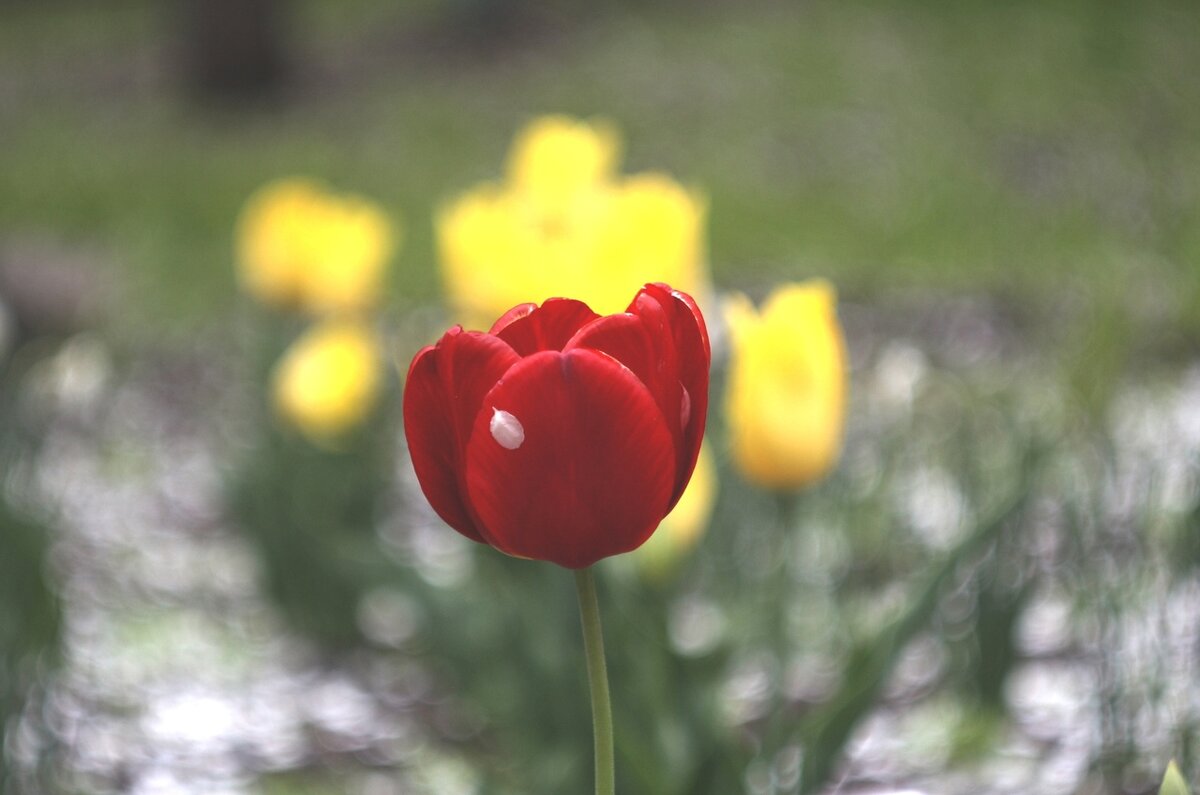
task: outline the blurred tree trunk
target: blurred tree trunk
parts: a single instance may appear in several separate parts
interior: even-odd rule
[[[185,79],[191,89],[204,96],[222,98],[257,98],[274,93],[284,84],[287,72],[284,0],[183,0],[183,66]]]

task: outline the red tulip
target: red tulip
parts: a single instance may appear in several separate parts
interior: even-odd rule
[[[420,350],[410,366],[404,397],[404,425],[417,478],[436,513],[461,534],[515,556],[552,561],[568,568],[583,568],[605,557],[640,547],[676,503],[692,475],[704,431],[708,398],[710,348],[703,317],[690,296],[658,283],[642,288],[625,313],[600,317],[580,301],[559,298],[512,308],[485,333],[452,328],[436,344]]]

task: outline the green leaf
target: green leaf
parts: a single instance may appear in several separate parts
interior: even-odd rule
[[[1185,780],[1179,771],[1174,759],[1169,764],[1164,776],[1162,784],[1159,791],[1159,795],[1191,795],[1190,790]]]
[[[915,590],[910,605],[898,618],[873,637],[851,650],[844,666],[842,683],[835,695],[805,719],[801,730],[808,753],[803,771],[800,792],[806,795],[820,789],[828,782],[853,731],[875,704],[901,654],[912,639],[928,625],[938,607],[940,598],[962,563],[994,540],[1020,517],[1031,495],[1028,480],[987,520],[983,521],[933,568],[927,580]],[[1031,479],[1038,468],[1030,463],[1025,469]]]

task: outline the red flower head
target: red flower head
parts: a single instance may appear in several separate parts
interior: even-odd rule
[[[423,348],[411,363],[404,395],[404,425],[417,478],[436,513],[461,534],[515,556],[552,561],[568,568],[584,568],[604,557],[632,550],[642,544],[676,503],[692,475],[704,431],[708,398],[710,348],[703,317],[691,297],[659,283],[643,287],[625,312],[601,317],[577,300],[557,299],[512,308],[486,333],[451,328],[436,345]]]

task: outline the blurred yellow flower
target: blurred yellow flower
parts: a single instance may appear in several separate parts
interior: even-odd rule
[[[726,313],[732,344],[726,399],[726,416],[733,460],[748,480],[768,488],[795,489],[825,475],[838,460],[841,448],[848,377],[844,338],[836,314],[836,295],[832,284],[819,280],[781,286],[769,296],[760,315],[745,296],[735,295],[729,302]]]
[[[541,211],[553,214],[570,203],[580,193],[601,185],[610,180],[615,169],[619,146],[617,132],[603,120],[590,123],[559,115],[549,115],[534,120],[517,134],[508,158],[508,177],[514,189],[531,200]]]
[[[627,284],[639,285],[648,281],[661,281],[692,295],[699,301],[707,301],[709,289],[705,235],[706,201],[663,174],[647,173],[629,177],[612,193],[608,219],[598,241],[597,262],[590,289],[601,305],[610,308],[601,311],[615,312],[623,310],[627,301],[621,292]]]
[[[625,310],[630,295],[646,282],[663,281],[705,302],[710,291],[705,249],[706,201],[665,175],[652,173],[622,177],[614,173],[619,145],[614,131],[602,122],[582,122],[556,115],[536,120],[518,134],[509,157],[506,183],[478,185],[439,211],[435,222],[444,281],[453,307],[468,327],[485,327],[515,304],[562,296],[578,298],[603,315]]]
[[[381,387],[381,352],[377,337],[366,325],[358,321],[336,319],[323,321],[311,328],[290,347],[276,367],[273,380],[273,396],[277,412],[314,442],[325,445],[363,422],[375,404]]]
[[[321,314],[362,309],[374,303],[380,293],[385,267],[396,245],[395,233],[379,206],[357,196],[331,194],[314,182],[302,179],[286,179],[264,186],[249,199],[239,219],[236,240],[240,282],[246,290],[264,303]]]
[[[651,580],[662,580],[669,576],[697,543],[708,527],[718,491],[718,479],[712,455],[707,442],[702,445],[693,475],[678,503],[647,541],[631,555],[641,574]]]

